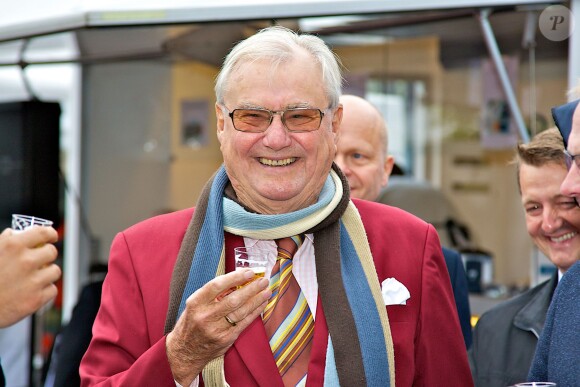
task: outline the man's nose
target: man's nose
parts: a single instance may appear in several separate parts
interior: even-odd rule
[[[291,141],[290,134],[284,125],[282,121],[281,115],[277,114],[273,116],[272,122],[265,132],[264,140],[264,144],[268,147],[272,149],[281,149],[285,147],[290,145]]]
[[[543,216],[542,225],[542,229],[546,232],[550,232],[558,229],[562,224],[562,218],[558,210],[554,208],[549,208],[544,211]]]
[[[580,197],[580,184],[576,183],[577,178],[574,174],[580,173],[577,169],[578,167],[573,162],[571,167],[568,171],[567,175],[561,185],[560,190],[563,195],[576,198]]]

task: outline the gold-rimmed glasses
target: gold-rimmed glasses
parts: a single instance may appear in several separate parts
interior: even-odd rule
[[[318,130],[325,114],[322,110],[315,108],[290,108],[278,111],[272,111],[267,109],[257,108],[238,108],[231,111],[226,107],[221,105],[222,109],[226,111],[232,122],[235,129],[242,132],[258,133],[265,132],[270,126],[275,115],[280,115],[282,123],[289,132],[309,132]]]

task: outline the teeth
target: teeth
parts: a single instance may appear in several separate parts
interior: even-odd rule
[[[552,242],[554,242],[559,243],[572,238],[578,234],[575,232],[572,232],[568,233],[556,238],[550,238]]]
[[[279,160],[274,160],[263,158],[259,158],[259,162],[262,164],[270,166],[284,166],[288,165],[292,163],[297,159],[295,158],[290,158]]]

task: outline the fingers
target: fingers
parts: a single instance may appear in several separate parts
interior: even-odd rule
[[[267,301],[270,297],[269,281],[264,278],[256,278],[252,270],[241,270],[228,273],[217,277],[195,292],[189,297],[186,303],[189,309],[194,310],[199,318],[224,329],[234,326],[225,319],[226,315],[231,321],[235,323],[240,332],[254,319],[246,320],[251,316],[258,316],[263,310]],[[239,289],[235,287],[245,285]],[[245,324],[238,324],[243,320]]]
[[[62,274],[61,268],[55,264],[51,264],[43,267],[39,270],[38,276],[40,284],[46,284],[46,287],[50,287],[52,285],[57,281],[58,281]]]
[[[239,270],[222,275],[215,278],[200,289],[200,296],[204,297],[205,301],[210,302],[216,299],[220,299],[224,297],[235,289],[251,280],[254,276],[254,272],[249,269],[245,270]]]
[[[34,226],[29,229],[16,235],[19,238],[29,247],[35,247],[40,245],[54,243],[58,241],[58,234],[54,228],[50,227],[44,227]]]
[[[57,286],[51,283],[51,284],[43,289],[42,296],[42,304],[41,306],[45,305],[51,301],[56,297],[58,293],[58,289]]]
[[[225,315],[233,322],[243,330],[248,325],[258,316],[262,313],[271,295],[269,287],[269,281],[264,278],[259,278],[240,289],[233,291],[222,299],[219,303],[219,307],[216,313]],[[225,322],[230,323],[225,318]]]
[[[5,229],[4,229],[0,235],[0,238],[5,237],[6,237],[12,234],[12,229],[8,228],[7,228]]]
[[[242,331],[257,318],[258,318],[267,306],[268,301],[266,300],[255,308],[249,310],[248,314],[241,315],[241,309],[228,315],[224,316],[224,320],[232,327],[238,327],[238,330]],[[238,316],[243,316],[239,318]]]
[[[28,313],[32,313],[40,309],[56,297],[58,293],[58,288],[54,283],[61,277],[61,269],[56,264],[52,264],[41,269],[35,274],[34,282],[28,290],[30,295],[29,299],[30,301]]]
[[[54,245],[50,244],[46,244],[32,249],[31,253],[40,266],[47,265],[55,261],[58,255],[58,250]]]
[[[58,256],[58,249],[52,244],[58,240],[58,234],[54,228],[50,227],[44,227],[34,226],[24,232],[16,233],[11,229],[7,229],[0,235],[1,239],[7,236],[14,250],[12,255],[19,255],[31,262],[40,267],[54,262]]]
[[[168,359],[176,381],[184,381],[187,386],[209,361],[225,353],[244,329],[262,313],[271,294],[268,280],[263,277],[247,283],[255,277],[253,271],[248,269],[228,273],[215,278],[189,296],[186,302],[186,309],[179,318],[172,332],[168,333],[166,345]],[[247,284],[239,289],[235,287]]]

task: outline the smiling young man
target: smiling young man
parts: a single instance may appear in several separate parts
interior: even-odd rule
[[[453,318],[453,299],[435,228],[405,212],[376,203],[350,200],[347,180],[333,163],[342,110],[339,100],[342,79],[337,59],[320,38],[272,26],[237,44],[228,55],[216,82],[217,134],[225,163],[207,184],[196,207],[146,220],[119,234],[113,243],[101,306],[93,328],[93,338],[79,369],[84,385],[171,386],[223,385],[238,386],[368,385],[389,386],[471,386],[471,377],[457,319]],[[258,245],[274,252],[266,267],[267,276],[233,291],[253,277],[252,270],[234,271],[234,247]],[[391,277],[405,284],[411,295],[404,305],[384,302],[380,284]]]
[[[526,381],[538,339],[543,329],[547,311],[559,278],[564,273],[580,258],[580,210],[572,197],[563,195],[560,187],[567,174],[562,138],[556,128],[551,128],[535,136],[530,143],[518,145],[516,158],[518,174],[518,181],[528,234],[536,245],[554,264],[558,269],[551,279],[506,302],[500,304],[483,314],[474,330],[473,345],[469,352],[470,362],[476,386],[501,387]]]

